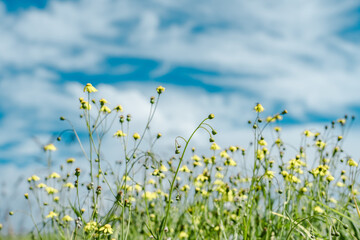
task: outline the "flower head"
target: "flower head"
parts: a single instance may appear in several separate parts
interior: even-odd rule
[[[134,140],[136,140],[140,139],[140,135],[138,133],[134,133],[133,136]]]
[[[158,86],[156,90],[158,94],[160,94],[165,91],[165,88],[161,86]]]
[[[54,144],[50,144],[46,145],[43,147],[44,151],[56,151],[56,146],[55,148]]]
[[[58,173],[54,172],[50,174],[49,177],[50,178],[55,178],[53,179],[57,178],[60,178],[61,177]]]
[[[104,233],[105,234],[112,234],[113,232],[113,230],[110,224],[106,224],[100,228],[99,231]]]
[[[73,221],[73,217],[72,219],[69,215],[65,215],[62,219],[62,221],[67,222]]]
[[[255,111],[259,113],[264,111],[264,108],[263,107],[259,102],[254,108]]]
[[[58,213],[51,211],[50,211],[48,215],[47,214],[46,218],[53,218],[58,216]]]
[[[108,107],[104,105],[103,105],[100,110],[100,112],[106,113],[110,113],[111,111],[112,110]]]
[[[87,83],[86,86],[85,86],[83,91],[86,92],[90,93],[99,91],[94,87],[93,87],[91,83]]]
[[[113,136],[120,137],[124,137],[128,135],[121,130],[118,130]]]

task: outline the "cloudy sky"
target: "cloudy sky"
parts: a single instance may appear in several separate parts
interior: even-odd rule
[[[300,0],[284,1],[187,1],[153,0],[149,1],[101,0],[34,1],[4,0],[0,3],[0,171],[0,182],[5,182],[7,174],[17,175],[28,170],[45,166],[41,145],[53,140],[55,135],[69,126],[57,119],[62,116],[72,120],[81,134],[84,130],[78,117],[79,113],[78,98],[84,96],[83,86],[89,82],[99,89],[96,98],[105,97],[112,106],[123,105],[125,112],[133,115],[133,131],[140,131],[145,123],[149,107],[148,101],[159,84],[166,88],[152,125],[153,132],[163,132],[164,140],[159,142],[162,152],[169,155],[173,154],[173,140],[177,135],[188,136],[194,127],[211,112],[217,116],[212,125],[220,132],[216,140],[222,147],[231,144],[247,144],[251,138],[251,133],[246,124],[247,120],[254,118],[253,107],[258,101],[263,104],[268,115],[287,109],[289,113],[281,124],[290,141],[298,141],[302,130],[309,127],[316,129],[347,114],[359,116],[360,108],[360,4],[355,1],[306,1]],[[356,123],[348,139],[356,154],[360,152],[356,147],[356,134],[360,133]],[[207,136],[199,134],[193,144],[202,146]],[[74,150],[58,156],[59,161],[71,154],[79,154]],[[116,143],[109,143],[109,150],[116,148]],[[65,143],[58,143],[59,151]]]

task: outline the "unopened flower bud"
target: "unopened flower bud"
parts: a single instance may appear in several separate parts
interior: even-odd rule
[[[210,119],[212,119],[216,116],[214,114],[210,114],[208,117]]]
[[[129,114],[128,113],[126,121],[127,120],[129,123],[131,120],[131,115]]]
[[[153,95],[150,99],[150,103],[153,104],[155,103],[155,97]]]
[[[80,168],[76,168],[75,171],[75,176],[79,177],[80,176],[80,172],[81,172]]]

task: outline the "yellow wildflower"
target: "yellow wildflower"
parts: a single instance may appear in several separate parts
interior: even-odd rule
[[[224,178],[224,175],[219,172],[216,172],[215,177],[216,178],[220,179]]]
[[[182,231],[179,233],[179,239],[187,239],[189,236],[186,232]]]
[[[314,211],[321,214],[322,213],[324,213],[324,211],[320,206],[316,206],[314,209]]]
[[[89,233],[93,231],[97,230],[97,223],[95,221],[91,221],[89,222],[85,225],[84,229],[86,233]]]
[[[87,83],[86,86],[85,86],[83,91],[86,92],[90,93],[99,91],[94,87],[93,87],[91,83]]]
[[[69,158],[65,161],[67,161],[67,163],[71,163],[75,162],[75,158]]]
[[[106,113],[110,113],[111,111],[112,110],[108,107],[104,105],[104,106],[101,107],[100,112]]]
[[[338,182],[335,184],[339,187],[345,187],[345,184],[341,182]]]
[[[236,166],[237,165],[235,161],[231,158],[230,157],[226,159],[224,163],[225,166]]]
[[[264,108],[263,107],[259,102],[254,108],[255,111],[259,113],[264,111]]]
[[[314,136],[314,133],[310,132],[312,131],[306,130],[305,129],[304,134],[307,138],[308,137]]]
[[[32,175],[31,178],[31,180],[35,181],[39,181],[41,179],[36,175]]]
[[[55,178],[53,179],[57,178],[60,178],[61,177],[58,173],[54,172],[50,174],[49,177],[50,178]]]
[[[190,189],[190,186],[186,184],[179,190],[186,192]]]
[[[160,94],[165,91],[165,88],[161,86],[158,86],[156,90],[158,94]]]
[[[69,189],[75,188],[73,187],[75,186],[71,183],[69,182],[63,185],[63,186],[68,188]]]
[[[56,146],[55,148],[54,144],[50,144],[46,145],[43,147],[44,151],[56,151]]]
[[[275,172],[273,171],[267,170],[264,175],[265,178],[272,179],[274,176]]]
[[[121,111],[119,112],[123,112],[123,107],[120,105],[117,106],[113,109],[116,110],[117,112]]]
[[[352,158],[350,158],[347,163],[348,163],[349,166],[352,166],[357,167],[358,166],[358,162],[357,164]]]
[[[54,188],[50,187],[46,187],[45,189],[49,195],[53,194],[58,192],[58,190]]]
[[[128,135],[121,130],[118,130],[113,136],[120,137],[124,137]]]
[[[152,192],[146,191],[142,196],[142,197],[148,199],[146,200],[152,201],[152,200],[157,198],[157,194],[156,192]]]
[[[105,224],[104,226],[99,229],[99,231],[104,233],[105,234],[112,234],[113,232],[113,230],[110,224]]]
[[[56,213],[52,211],[50,211],[48,215],[47,214],[46,218],[53,218],[58,216],[58,213]]]
[[[224,150],[220,152],[220,157],[224,158],[228,158],[231,157],[227,154],[226,150]]]
[[[238,150],[238,148],[234,146],[230,146],[229,149],[231,152],[234,152]]]
[[[62,221],[67,222],[73,221],[73,217],[72,219],[69,215],[65,215],[62,219]]]
[[[179,169],[180,170],[178,171],[185,172],[189,173],[190,171],[190,169],[185,165],[184,165]]]
[[[258,144],[262,146],[266,146],[267,144],[267,142],[263,139],[262,139],[258,141]]]
[[[41,183],[36,186],[39,188],[45,188],[48,186],[46,184],[42,183]]]
[[[213,143],[210,148],[212,150],[220,150],[221,149],[220,146],[215,143]]]
[[[134,188],[135,188],[136,192],[140,192],[142,189],[142,187],[138,184],[136,184]]]
[[[319,141],[315,141],[317,142],[315,143],[318,148],[322,150],[323,149],[325,148],[326,144],[326,143],[320,140],[317,140]]]
[[[140,135],[138,133],[134,133],[133,136],[134,140],[136,140],[140,139]]]
[[[81,104],[80,109],[89,110],[91,110],[91,105],[86,101],[82,101]]]
[[[101,105],[102,106],[106,104],[107,103],[109,102],[105,99],[103,98],[99,100],[99,101]]]

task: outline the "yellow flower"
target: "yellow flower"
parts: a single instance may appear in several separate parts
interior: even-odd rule
[[[91,83],[87,83],[86,86],[85,86],[83,91],[86,92],[90,93],[99,91],[94,87],[93,87]]]
[[[165,88],[161,86],[158,86],[156,90],[158,94],[160,94],[165,91]]]
[[[45,188],[48,186],[46,184],[42,183],[41,183],[36,186],[39,188]]]
[[[336,204],[337,202],[337,200],[336,199],[332,197],[333,198],[328,199],[331,200],[329,201]]]
[[[203,182],[209,179],[208,178],[208,177],[202,174],[199,174],[196,178],[197,181]]]
[[[320,206],[316,206],[314,209],[314,211],[319,213],[321,213],[319,214],[324,213],[324,211]]]
[[[322,140],[318,140],[316,143],[316,145],[320,150],[321,148],[321,150],[325,148],[326,144],[327,143],[320,141]]]
[[[352,158],[350,158],[347,163],[348,163],[349,166],[352,166],[357,167],[358,166],[358,162],[357,164]]]
[[[162,164],[161,163],[160,170],[162,172],[166,172],[169,170]]]
[[[326,179],[326,180],[330,182],[334,180],[335,179],[332,175],[328,175]]]
[[[142,190],[142,187],[138,184],[135,185],[135,189],[138,193],[139,192]]]
[[[75,162],[75,158],[68,158],[66,161],[67,163],[71,163]]]
[[[119,137],[123,137],[127,136],[127,134],[120,130],[118,130],[113,136]]]
[[[157,194],[156,192],[152,192],[146,191],[142,196],[142,197],[148,199],[146,200],[152,201],[152,200],[157,198]]]
[[[121,111],[119,112],[123,112],[123,107],[120,105],[117,106],[113,109],[116,110],[117,112]]]
[[[229,158],[230,157],[225,150],[224,150],[220,152],[220,157],[225,158]]]
[[[220,146],[215,143],[213,143],[210,148],[212,150],[220,150],[221,149]]]
[[[234,146],[230,146],[229,149],[231,152],[234,152],[238,150],[238,148]]]
[[[67,222],[73,221],[73,217],[72,219],[69,215],[65,215],[62,219],[62,221]]]
[[[304,134],[307,138],[308,137],[314,136],[314,133],[310,132],[312,131],[306,130],[305,129]]]
[[[4,227],[2,226],[4,225],[0,224],[0,230]]]
[[[109,102],[105,99],[103,98],[99,100],[99,101],[101,105],[102,106],[106,104],[107,103]]]
[[[187,232],[181,231],[179,235],[179,238],[182,239],[186,239],[190,236],[186,233]]]
[[[32,175],[31,178],[31,180],[35,181],[39,181],[41,179],[36,175]]]
[[[337,185],[339,187],[344,187],[345,185],[345,184],[341,182],[337,182],[336,186]]]
[[[149,179],[148,183],[153,185],[156,184],[155,180],[151,179]]]
[[[95,221],[91,221],[87,223],[84,228],[85,232],[87,233],[97,230],[97,223]]]
[[[225,166],[236,166],[237,165],[235,161],[231,158],[230,157],[226,159],[224,163]]]
[[[43,147],[44,151],[56,151],[56,146],[55,148],[54,144],[50,144],[46,145]]]
[[[346,119],[338,119],[337,122],[339,122],[341,125],[345,125],[346,121]]]
[[[111,111],[112,110],[108,107],[104,105],[103,105],[100,110],[100,112],[106,113],[110,113]]]
[[[264,111],[264,108],[263,107],[259,102],[254,108],[255,111],[259,113]]]
[[[275,120],[275,117],[269,116],[266,118],[266,122],[275,122],[276,118]]]
[[[303,193],[304,193],[308,191],[306,187],[303,187],[299,190]]]
[[[91,105],[86,101],[82,101],[81,104],[80,109],[89,110],[91,110]]]
[[[265,155],[263,150],[259,149],[257,151],[257,159],[260,160],[264,159]]]
[[[48,215],[47,214],[46,218],[53,218],[58,216],[58,213],[56,213],[52,211],[50,211]]]
[[[267,142],[263,139],[262,139],[258,141],[258,144],[262,146],[266,146],[267,144]]]
[[[215,177],[216,178],[220,179],[224,178],[224,175],[219,172],[216,172]]]
[[[190,186],[186,184],[179,190],[186,192],[190,189]]]
[[[140,135],[138,133],[134,133],[133,138],[136,140],[140,139]]]
[[[49,177],[50,178],[55,178],[53,179],[57,178],[60,178],[61,177],[58,173],[54,172],[50,174]]]
[[[104,226],[99,229],[99,231],[104,233],[105,234],[112,234],[113,232],[113,230],[110,224],[105,224]]]
[[[277,127],[279,126],[275,127],[274,126],[274,130],[277,132],[280,132],[281,131],[281,127]]]
[[[59,200],[59,197],[57,195],[56,198],[55,196],[53,200],[56,202],[60,201]]]
[[[58,190],[54,188],[50,187],[46,187],[45,189],[49,195],[53,194],[58,192]]]
[[[274,176],[275,172],[273,171],[268,170],[266,171],[264,176],[266,177],[264,178],[272,179]]]
[[[179,171],[184,172],[185,172],[189,173],[190,172],[189,168],[185,165],[183,166],[179,169]]]
[[[63,185],[63,186],[68,188],[69,189],[75,188],[73,187],[75,186],[71,183],[69,182]]]

